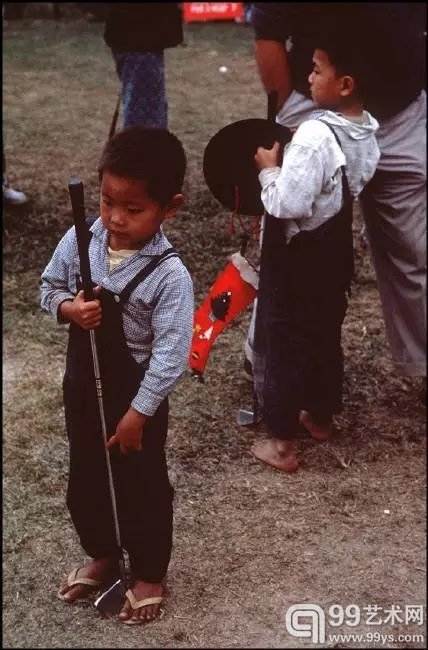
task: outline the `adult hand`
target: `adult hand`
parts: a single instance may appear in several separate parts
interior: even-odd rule
[[[254,157],[257,166],[259,170],[266,168],[273,167],[277,166],[278,162],[280,145],[279,142],[275,142],[271,149],[266,149],[262,147],[258,147],[257,151]]]

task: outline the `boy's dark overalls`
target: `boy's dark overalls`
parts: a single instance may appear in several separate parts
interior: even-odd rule
[[[269,255],[264,271],[261,312],[262,316],[262,330],[265,341],[266,366],[263,396],[263,413],[270,435],[283,439],[293,439],[299,428],[299,410],[306,409],[318,425],[327,424],[342,408],[343,358],[341,346],[341,327],[346,313],[347,297],[353,273],[352,200],[345,171],[342,166],[343,208],[315,230],[298,232],[285,247],[282,220],[272,218],[267,233],[269,238],[266,244]],[[339,145],[338,137],[331,129]]]
[[[66,425],[70,448],[70,465],[67,501],[71,516],[84,550],[93,558],[117,557],[118,553],[109,488],[89,333],[75,324],[70,323],[66,367],[63,385]],[[173,489],[169,482],[164,448],[168,424],[168,398],[164,399],[153,417],[148,418],[143,429],[143,450],[122,454],[118,444],[110,453],[122,543],[128,552],[133,577],[150,582],[160,582],[166,573],[172,548],[172,509]],[[103,288],[98,296],[102,305],[102,321],[96,332],[104,406],[108,438],[115,433],[116,425],[129,408],[146,370],[134,360],[127,346],[122,326],[122,306],[128,299],[131,293],[154,269],[162,258],[172,253],[174,249],[169,249],[155,258],[116,296]]]

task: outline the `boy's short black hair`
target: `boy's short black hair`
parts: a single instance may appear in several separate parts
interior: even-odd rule
[[[350,30],[341,30],[333,25],[317,34],[313,42],[313,47],[324,51],[327,55],[331,64],[335,69],[339,76],[346,75],[353,76],[355,83],[355,91],[361,99],[365,99],[366,82],[370,73],[369,56],[367,50],[365,50],[364,35],[356,29],[357,34]]]
[[[176,136],[166,129],[133,126],[124,129],[116,134],[107,142],[102,153],[98,168],[100,181],[106,171],[118,176],[146,182],[148,195],[164,207],[174,195],[181,192],[186,168],[186,156],[182,145]]]

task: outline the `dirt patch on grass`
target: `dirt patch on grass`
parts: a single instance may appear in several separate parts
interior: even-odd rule
[[[236,425],[236,409],[251,406],[251,389],[242,375],[242,347],[250,316],[249,310],[219,336],[208,363],[205,385],[187,376],[172,395],[168,461],[175,490],[175,538],[164,617],[143,628],[124,628],[118,621],[100,621],[91,605],[68,606],[55,597],[62,576],[84,560],[66,510],[67,444],[64,436],[61,382],[67,333],[39,310],[38,279],[58,239],[71,223],[66,181],[77,174],[84,178],[88,213],[97,213],[96,161],[108,130],[118,88],[109,52],[102,46],[102,26],[76,19],[62,22],[24,20],[4,27],[4,89],[6,154],[12,182],[32,196],[30,214],[19,218],[10,213],[4,216],[4,448],[4,482],[3,645],[10,648],[293,647],[313,644],[290,637],[284,623],[286,608],[297,603],[315,603],[327,609],[333,604],[358,604],[363,614],[359,626],[329,628],[328,633],[370,633],[375,629],[365,623],[363,608],[375,604],[385,612],[393,606],[425,604],[425,408],[419,397],[419,383],[393,375],[369,252],[360,242],[361,216],[355,208],[356,280],[343,332],[346,366],[345,409],[337,421],[338,433],[330,443],[315,444],[307,438],[301,440],[301,471],[290,477],[262,466],[247,453],[252,441],[264,435],[263,425],[253,431]],[[264,116],[266,108],[253,59],[250,29],[233,24],[195,25],[186,29],[186,46],[167,51],[170,127],[183,140],[188,156],[185,209],[167,230],[193,275],[198,304],[240,241],[238,233],[230,239],[225,226],[229,216],[210,195],[201,175],[203,150],[210,137],[225,124],[241,118]],[[395,636],[425,634],[425,627],[397,621],[382,626],[381,633]],[[367,647],[367,641],[327,640],[326,647]],[[392,647],[426,647],[424,640],[396,641]],[[219,65],[228,65],[228,75],[218,74]],[[368,647],[388,647],[374,641]]]

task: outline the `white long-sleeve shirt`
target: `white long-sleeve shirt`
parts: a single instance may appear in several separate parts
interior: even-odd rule
[[[282,167],[263,168],[258,176],[262,187],[261,198],[266,211],[273,216],[284,220],[284,229],[287,242],[301,230],[313,230],[339,211],[342,205],[341,165],[345,167],[351,193],[355,198],[374,174],[380,156],[380,152],[375,138],[378,122],[365,110],[361,121],[353,121],[331,111],[316,111],[313,116],[299,126],[284,153]],[[341,149],[333,134],[321,119],[330,124],[334,129],[341,143]]]

